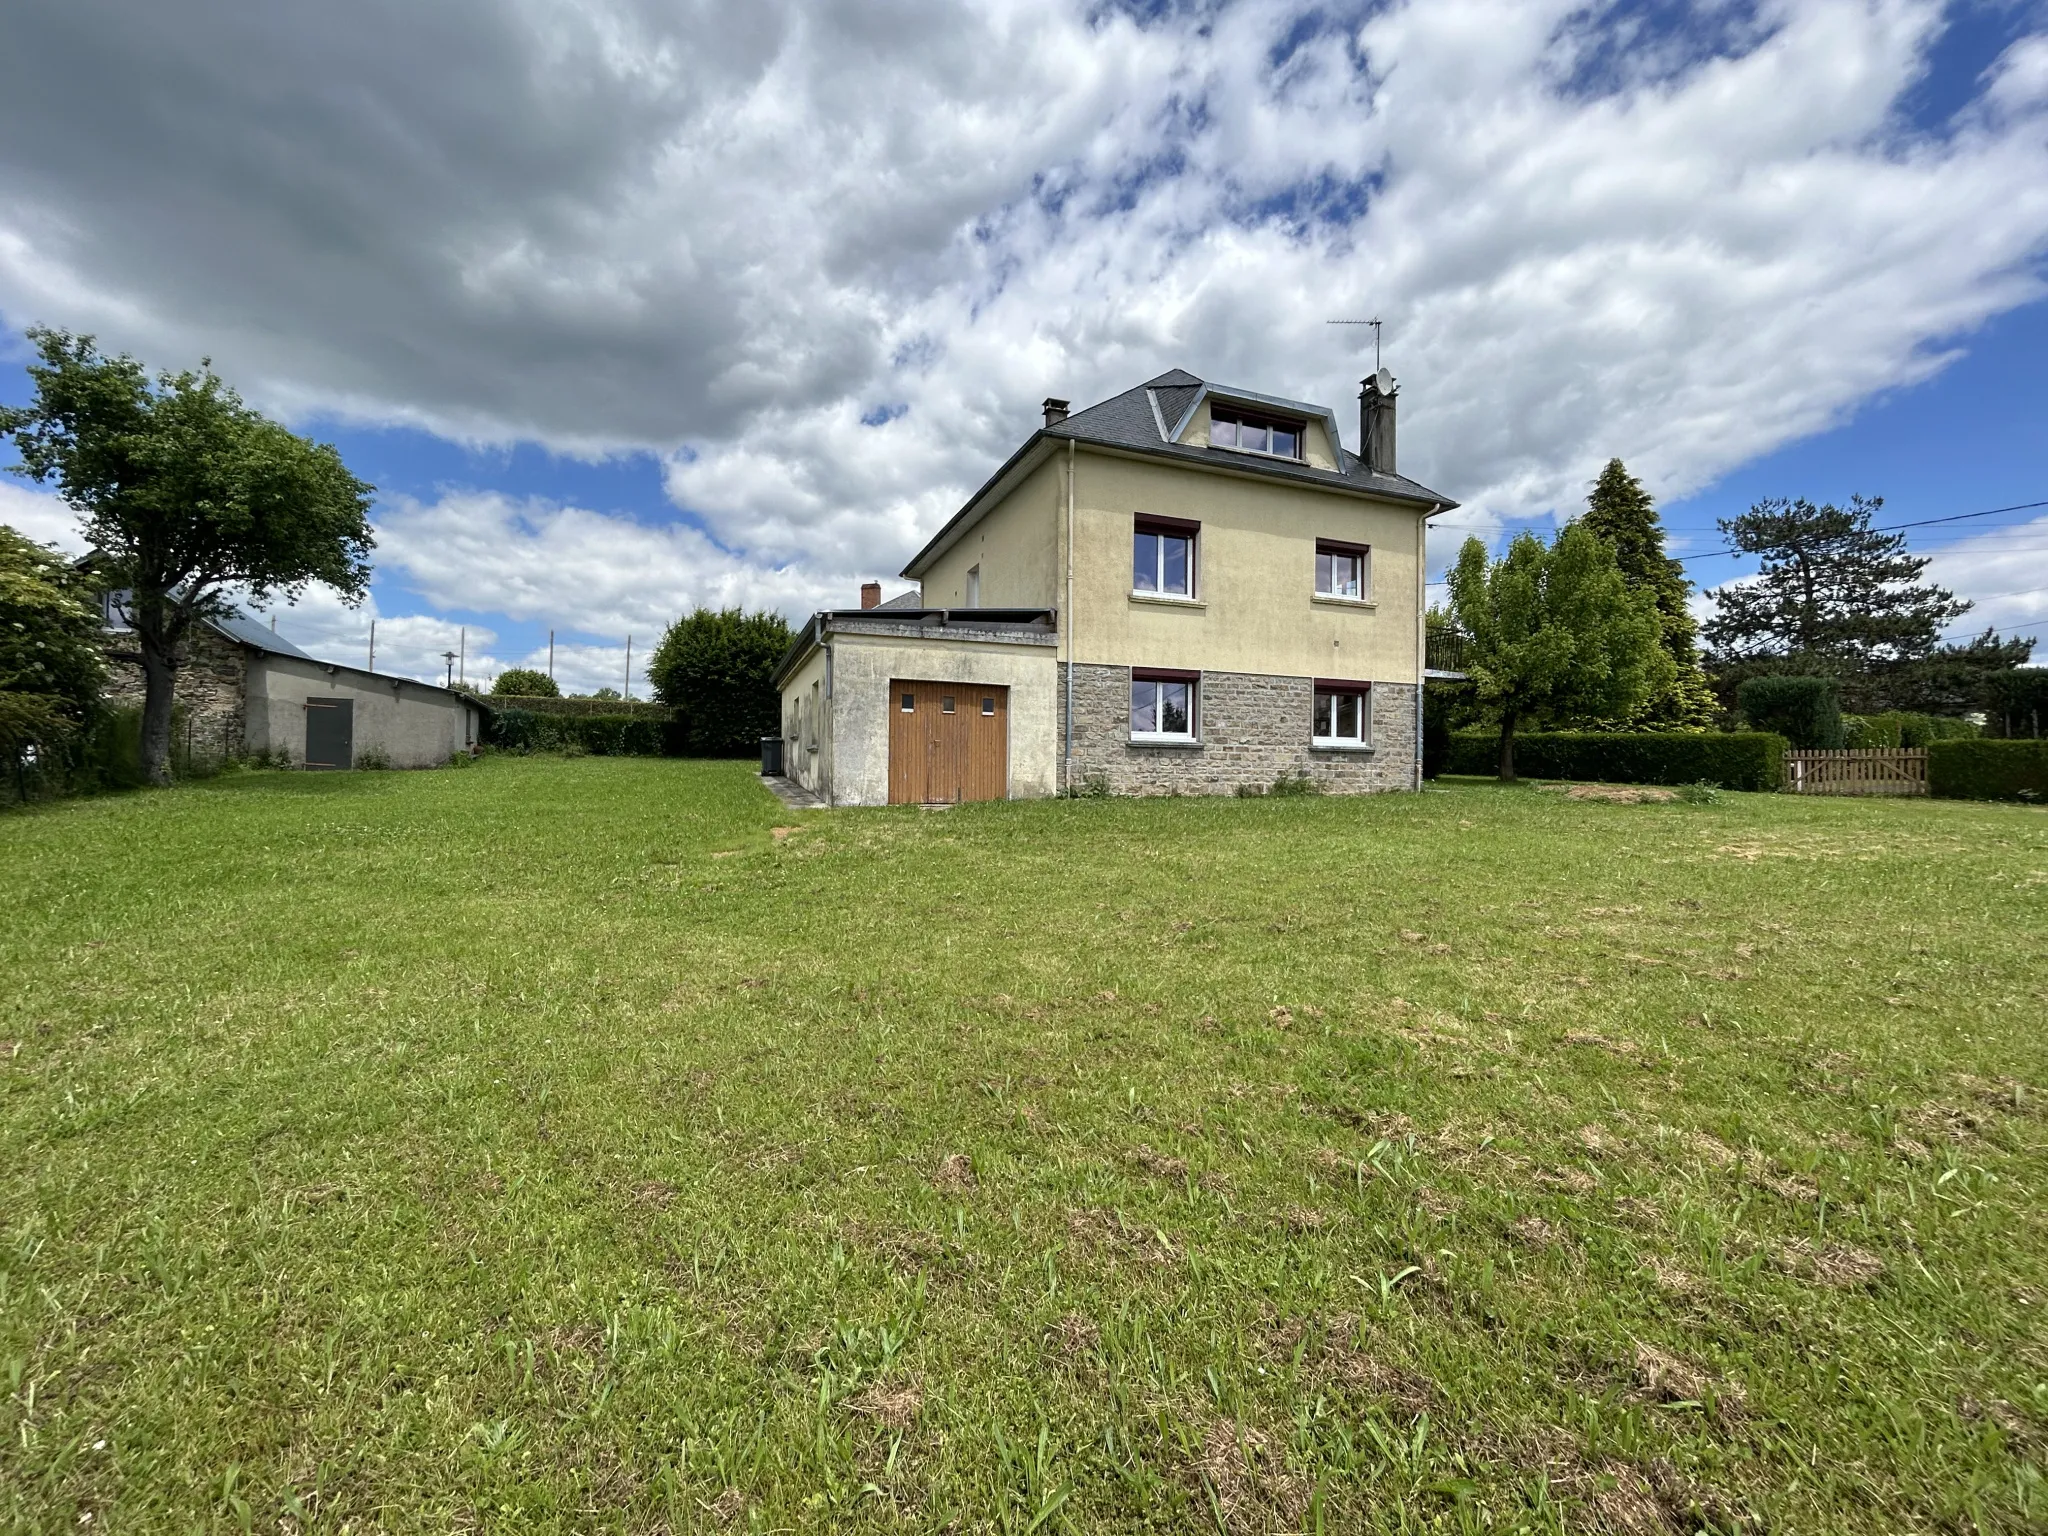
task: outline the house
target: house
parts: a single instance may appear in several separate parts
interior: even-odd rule
[[[373,765],[404,768],[444,766],[456,753],[474,750],[482,741],[488,707],[472,696],[439,686],[316,659],[257,622],[237,617],[201,618],[190,628],[174,688],[181,748],[201,756],[282,755],[296,766],[334,770]],[[110,590],[101,597],[108,667],[106,695],[110,704],[141,706],[145,686],[126,611],[127,592]]]
[[[813,614],[779,668],[786,774],[831,804],[944,803],[1102,787],[1117,793],[1226,793],[1304,774],[1332,793],[1374,792],[1418,785],[1427,520],[1456,503],[1395,472],[1395,381],[1382,369],[1360,390],[1360,453],[1347,451],[1331,408],[1216,384],[1177,369],[1077,413],[1048,399],[1042,425],[903,569],[918,591],[884,605],[878,583],[864,587],[861,607]]]

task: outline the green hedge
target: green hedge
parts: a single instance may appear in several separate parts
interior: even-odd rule
[[[1736,790],[1776,791],[1782,786],[1787,741],[1774,733],[1665,732],[1655,733],[1542,732],[1518,734],[1513,749],[1517,774],[1536,778],[1679,785],[1705,782]],[[1452,737],[1450,772],[1494,776],[1498,767],[1498,736],[1492,733],[1460,732]]]
[[[1931,743],[1928,749],[1929,793],[1946,798],[1985,799],[2016,799],[2035,802],[2048,801],[2048,739],[1946,739]]]
[[[582,751],[597,755],[669,755],[674,726],[665,719],[626,715],[565,716],[516,709],[494,711],[489,732],[490,745],[515,752],[556,751]]]
[[[1770,675],[1747,678],[1736,689],[1736,708],[1751,730],[1780,734],[1798,748],[1840,750],[1844,744],[1844,729],[1839,705],[1840,683],[1832,677]]]
[[[531,695],[493,695],[484,696],[484,702],[495,711],[518,711],[555,716],[601,716],[642,718],[666,722],[674,713],[665,706],[653,702],[581,697],[554,697]]]
[[[1841,716],[1844,733],[1843,745],[1850,749],[1872,749],[1894,747],[1917,748],[1930,746],[1934,741],[1979,736],[1979,728],[1968,720],[1902,711],[1892,711],[1867,716],[1847,714]]]

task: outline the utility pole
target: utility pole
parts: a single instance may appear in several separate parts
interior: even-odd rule
[[[466,684],[466,626],[462,626],[459,632],[458,678]]]
[[[376,627],[376,621],[373,617],[370,626],[368,653],[368,670],[374,674]]]
[[[624,698],[626,702],[631,702],[632,644],[632,637],[629,632],[626,643],[626,658]]]
[[[555,631],[551,628],[549,633],[548,674],[550,680],[554,681],[555,661]]]

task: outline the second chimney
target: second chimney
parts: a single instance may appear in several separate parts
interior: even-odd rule
[[[1396,385],[1389,370],[1381,369],[1375,374],[1362,381],[1360,400],[1360,454],[1367,471],[1391,475],[1396,473]]]
[[[1043,403],[1044,425],[1049,428],[1064,422],[1069,416],[1070,404],[1067,400],[1048,397]]]
[[[862,610],[877,608],[881,602],[881,587],[879,582],[867,582],[862,584],[860,592]]]

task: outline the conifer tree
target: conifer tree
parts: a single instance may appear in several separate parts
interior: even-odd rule
[[[1653,498],[1619,458],[1611,459],[1593,485],[1581,523],[1612,546],[1624,581],[1633,589],[1651,594],[1659,616],[1663,646],[1675,665],[1672,680],[1657,689],[1625,723],[1632,727],[1672,729],[1701,728],[1713,723],[1718,707],[1701,665],[1697,624],[1687,606],[1693,588],[1680,563],[1665,554],[1664,532]]]

